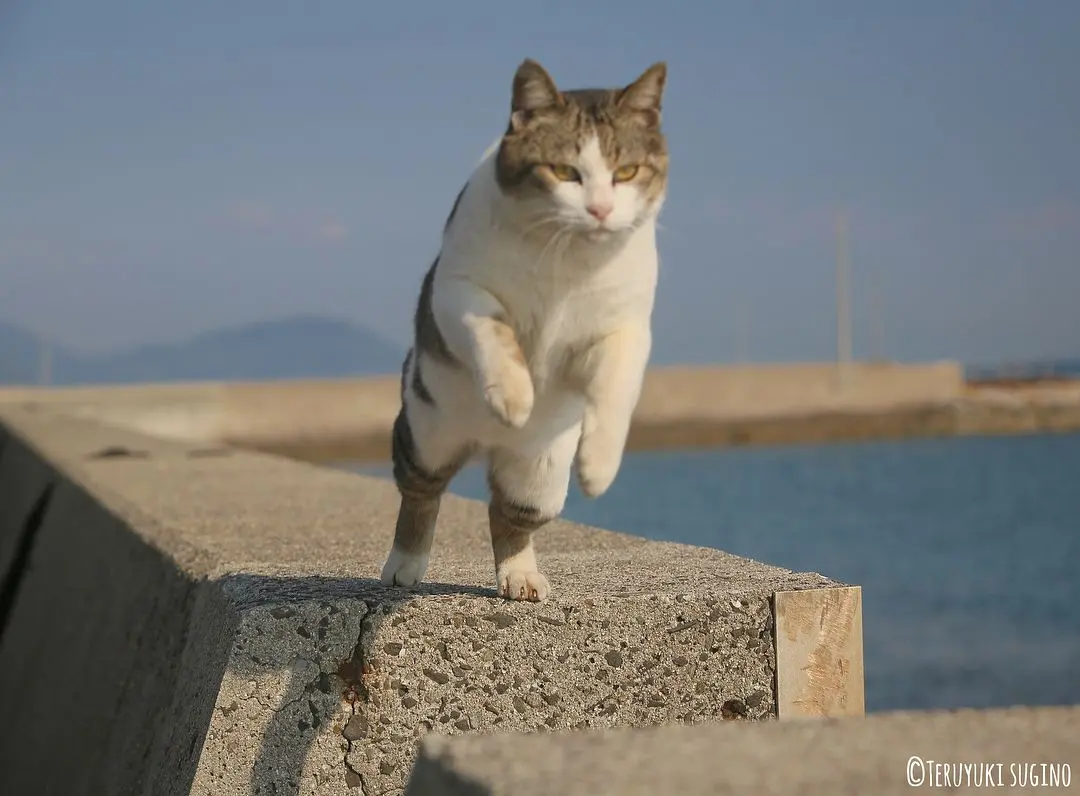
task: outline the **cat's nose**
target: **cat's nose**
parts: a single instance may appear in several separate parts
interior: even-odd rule
[[[587,212],[598,220],[602,222],[610,215],[613,209],[613,205],[609,203],[593,203],[586,206]]]

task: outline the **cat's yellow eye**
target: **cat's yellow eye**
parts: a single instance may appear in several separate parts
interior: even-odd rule
[[[581,180],[580,173],[574,168],[570,166],[562,164],[557,164],[550,166],[552,173],[558,180],[566,182],[578,182]]]
[[[639,170],[639,166],[635,165],[626,165],[616,169],[613,174],[613,182],[625,182],[633,179],[637,174]]]

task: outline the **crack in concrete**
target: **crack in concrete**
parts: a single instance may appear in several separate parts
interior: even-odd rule
[[[340,664],[336,673],[346,686],[342,696],[349,705],[349,715],[340,733],[345,742],[345,747],[343,759],[346,783],[350,788],[358,788],[361,796],[377,796],[373,794],[368,794],[362,773],[354,769],[349,762],[349,756],[353,749],[353,741],[345,734],[351,722],[357,714],[357,703],[367,703],[371,697],[363,677],[370,672],[370,667],[365,663],[369,650],[365,649],[370,643],[365,644],[366,639],[372,638],[375,626],[382,617],[381,612],[372,611],[371,606],[365,602],[365,614],[358,639],[349,658]]]
[[[345,741],[345,750],[343,759],[343,763],[346,770],[345,778],[347,784],[350,788],[357,787],[360,789],[361,796],[367,796],[363,781],[361,774],[351,767],[348,758],[352,750],[352,746],[353,742],[345,735],[345,728],[347,728],[351,720],[356,714],[356,704],[354,700],[350,705],[349,719],[345,724],[342,730],[341,734]]]
[[[38,536],[51,503],[54,486],[50,481],[35,501],[18,534],[11,564],[0,585],[0,637],[2,637],[13,612],[15,603],[24,577],[30,568],[30,562]]]

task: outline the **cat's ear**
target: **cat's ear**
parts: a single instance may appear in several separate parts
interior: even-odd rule
[[[548,72],[537,62],[531,59],[526,59],[519,66],[514,76],[512,90],[511,123],[515,130],[523,126],[530,114],[541,109],[565,105],[565,101]]]
[[[640,77],[621,91],[618,100],[619,107],[630,111],[642,111],[655,114],[658,121],[661,108],[663,91],[665,86],[667,73],[666,63],[658,62],[649,67]]]

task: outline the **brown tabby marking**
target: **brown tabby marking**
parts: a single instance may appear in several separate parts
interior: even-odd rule
[[[624,165],[638,165],[641,169],[631,182],[640,185],[648,199],[656,199],[665,190],[669,163],[666,139],[660,129],[660,100],[666,78],[666,66],[660,63],[651,67],[633,83],[622,89],[586,89],[560,92],[546,71],[537,63],[525,60],[514,79],[511,121],[497,153],[496,174],[500,186],[505,192],[526,194],[536,191],[550,191],[558,181],[550,173],[549,164],[575,164],[583,145],[595,134],[605,158],[612,170]]]
[[[444,224],[444,232],[448,229],[456,214],[465,192],[468,187],[468,182],[461,188],[454,201],[451,210]]]
[[[441,498],[453,478],[467,462],[474,452],[471,448],[463,450],[458,457],[437,470],[430,470],[420,462],[416,445],[404,406],[400,411],[393,425],[392,444],[393,477],[402,499],[395,530],[395,546],[408,553],[422,552],[430,549]]]
[[[424,277],[414,317],[414,329],[417,351],[423,353],[447,364],[457,364],[457,360],[448,347],[435,319],[432,308],[433,281],[439,261],[437,257]]]

